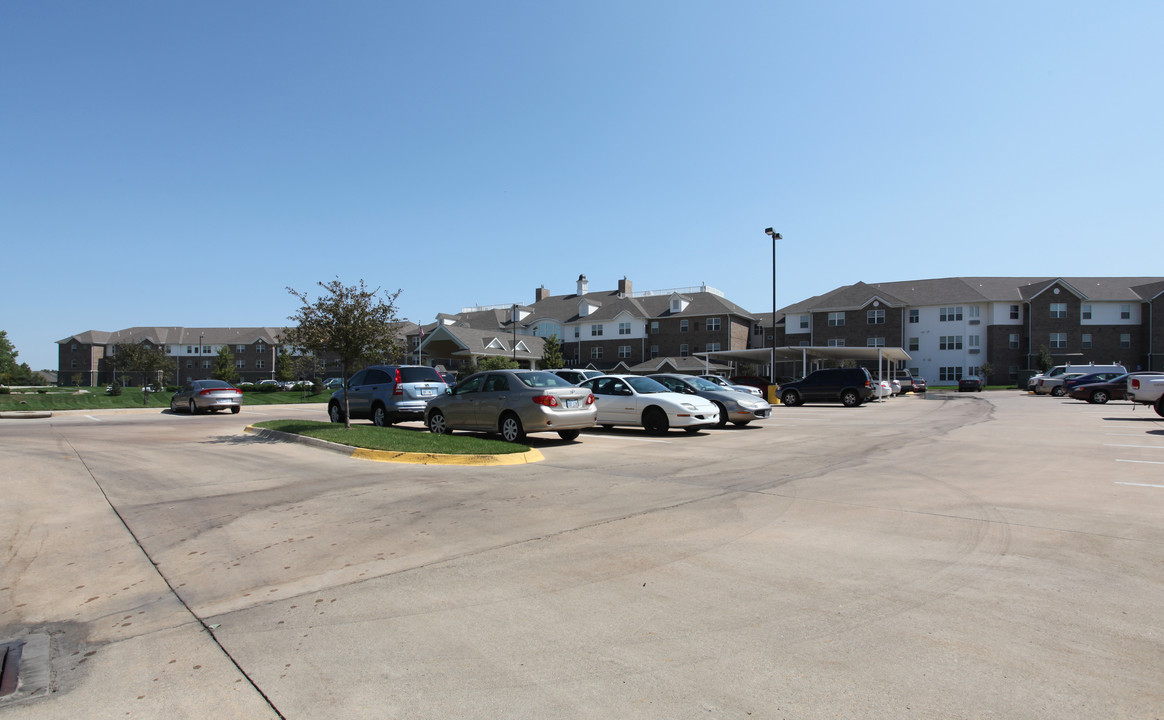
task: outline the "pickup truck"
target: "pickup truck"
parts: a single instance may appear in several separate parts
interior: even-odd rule
[[[1129,376],[1126,392],[1126,397],[1130,402],[1153,405],[1157,414],[1164,418],[1164,376],[1148,375],[1133,375]]]

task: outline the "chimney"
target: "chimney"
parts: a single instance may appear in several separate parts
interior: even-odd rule
[[[535,290],[535,303],[545,299],[549,297],[551,293],[543,285]]]
[[[577,284],[577,295],[585,295],[588,291],[588,281],[585,275],[581,274],[578,279]]]
[[[618,292],[620,297],[631,297],[633,293],[632,288],[632,282],[628,280],[625,275],[618,283]]]

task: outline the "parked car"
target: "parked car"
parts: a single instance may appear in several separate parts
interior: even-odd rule
[[[264,379],[255,384],[260,387],[269,386],[273,386],[278,389],[282,389],[282,382],[272,379]]]
[[[976,375],[970,375],[958,379],[958,392],[981,392],[984,387],[984,382],[982,378]]]
[[[458,383],[456,373],[444,371],[439,373],[445,382],[448,389],[454,388]]]
[[[556,369],[548,371],[566,380],[571,384],[576,385],[588,379],[601,376],[606,374],[600,371],[579,369]]]
[[[343,386],[343,378],[336,377],[332,377],[324,380],[323,384],[325,389],[336,389]]]
[[[1055,379],[1068,372],[1085,373],[1112,371],[1123,373],[1128,372],[1121,364],[1098,365],[1092,364],[1073,364],[1058,365],[1045,372],[1034,375],[1028,379],[1027,390],[1037,392],[1040,380],[1049,379]]]
[[[658,381],[646,377],[630,375],[608,375],[584,381],[580,386],[588,389],[594,394],[598,410],[597,423],[605,428],[621,425],[641,426],[653,434],[664,434],[672,427],[681,427],[688,432],[694,432],[702,428],[719,424],[719,412],[715,404],[697,396],[671,392]]]
[[[425,414],[425,424],[432,433],[446,434],[454,430],[470,430],[499,433],[506,442],[519,442],[530,432],[556,432],[564,440],[576,440],[581,430],[595,425],[597,414],[594,396],[589,389],[577,387],[551,372],[524,370],[497,370],[477,373],[468,377],[454,388],[428,402]]]
[[[925,379],[915,375],[912,379],[912,388],[911,392],[918,394],[923,394],[926,392],[927,386]]]
[[[1111,400],[1125,400],[1127,387],[1130,379],[1134,376],[1153,375],[1164,375],[1164,372],[1156,371],[1143,371],[1125,374],[1104,380],[1093,382],[1076,384],[1067,391],[1067,395],[1074,399],[1083,400],[1095,404],[1104,404]]]
[[[1102,382],[1126,375],[1127,373],[1112,371],[1104,371],[1106,372],[1085,373],[1073,378],[1065,375],[1061,386],[1062,390],[1062,395],[1069,395],[1071,390],[1075,387],[1079,385]]]
[[[720,376],[711,374],[697,376],[714,383],[726,389],[747,393],[755,397],[764,397],[764,393],[757,387],[749,385],[734,384]]]
[[[701,377],[676,374],[654,374],[647,377],[658,381],[670,391],[685,394],[692,394],[711,401],[716,405],[719,415],[717,427],[724,427],[729,421],[736,426],[744,426],[756,419],[763,419],[770,416],[771,406],[767,401],[723,387]]]
[[[1070,372],[1061,374],[1055,377],[1050,377],[1040,378],[1036,384],[1035,391],[1036,395],[1048,394],[1055,397],[1062,397],[1064,393],[1063,383],[1068,380],[1082,377],[1085,373]]]
[[[332,422],[344,422],[345,396],[351,419],[371,419],[374,424],[381,427],[405,420],[423,420],[428,401],[445,393],[447,386],[440,374],[430,366],[378,365],[360,370],[341,388],[334,392],[328,403],[328,414]]]
[[[847,407],[855,407],[868,400],[874,395],[873,381],[866,369],[859,368],[830,368],[814,371],[801,380],[785,383],[780,386],[782,404],[792,407],[809,402],[839,402]]]
[[[240,413],[243,393],[242,391],[229,383],[219,380],[193,380],[186,382],[184,386],[172,395],[170,403],[171,412],[176,412],[180,409],[186,409],[192,414],[211,412],[228,409],[234,414]]]

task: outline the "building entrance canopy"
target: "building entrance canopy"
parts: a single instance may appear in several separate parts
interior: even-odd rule
[[[728,351],[717,351],[693,353],[694,356],[702,357],[707,361],[737,361],[755,363],[768,363],[775,357],[776,362],[784,361],[801,362],[803,368],[807,368],[811,360],[852,360],[867,366],[876,362],[878,367],[889,367],[888,362],[910,361],[912,357],[902,347],[844,347],[822,346],[787,346],[774,348],[763,348]]]

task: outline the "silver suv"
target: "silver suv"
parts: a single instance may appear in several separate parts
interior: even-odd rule
[[[381,427],[405,420],[423,420],[427,402],[446,393],[446,384],[440,374],[432,367],[418,366],[376,365],[366,368],[354,374],[343,387],[335,391],[329,401],[328,412],[330,420],[337,423],[344,422],[344,397],[347,397],[348,410],[352,419],[371,419],[374,424]]]

